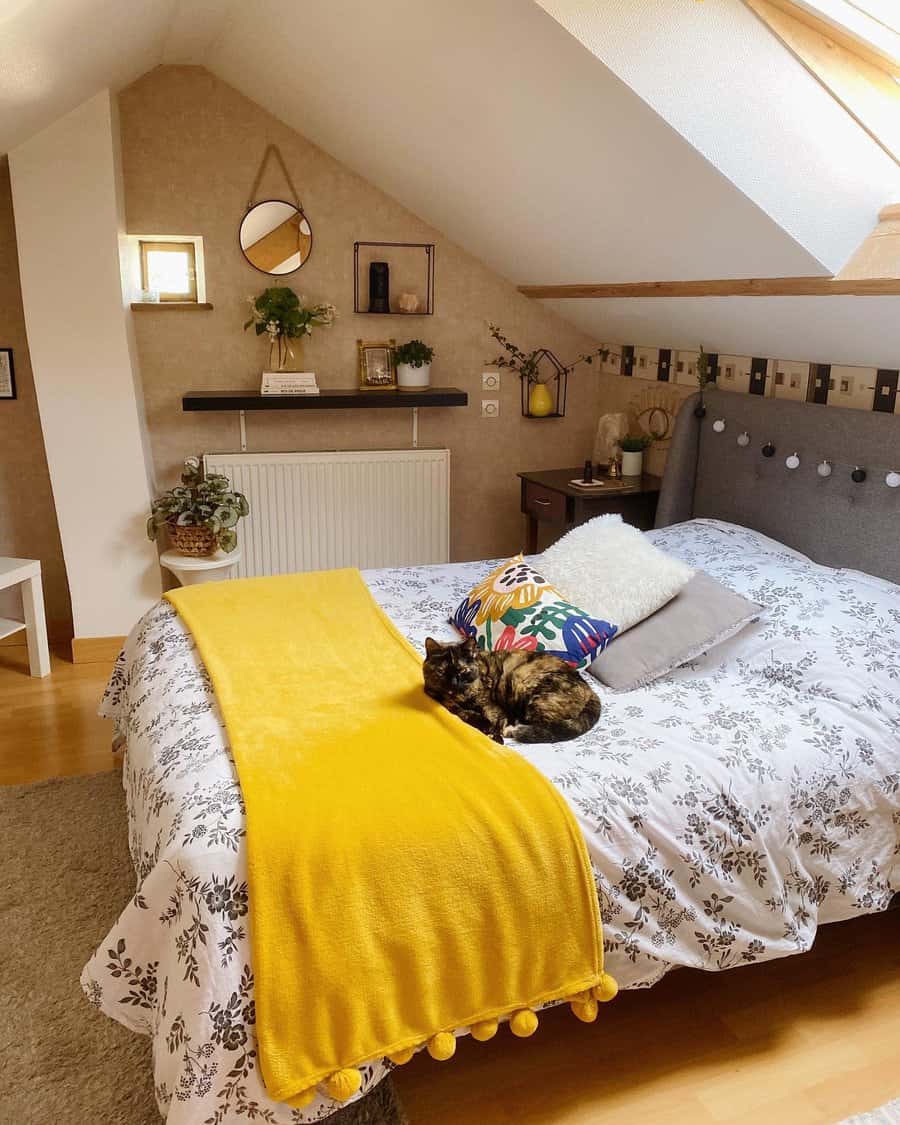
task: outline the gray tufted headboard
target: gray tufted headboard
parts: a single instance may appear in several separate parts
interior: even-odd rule
[[[696,394],[685,401],[677,417],[658,506],[656,525],[660,527],[693,518],[716,518],[755,529],[810,556],[814,561],[833,567],[850,567],[900,583],[900,488],[888,488],[884,481],[886,469],[900,470],[900,416],[767,398],[710,388],[705,391],[706,416],[700,421],[693,415],[701,397]],[[831,477],[819,478],[815,466],[823,459],[835,462]],[[852,482],[850,472],[855,464],[869,472],[862,484]],[[785,467],[785,458],[796,451],[801,459],[800,467],[792,471]],[[770,440],[777,448],[773,458],[763,457],[761,447]],[[750,445],[740,448],[736,440],[743,429],[750,433]],[[727,423],[724,433],[713,432],[713,422],[721,417]]]

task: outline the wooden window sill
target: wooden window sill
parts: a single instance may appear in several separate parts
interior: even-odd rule
[[[133,311],[162,310],[197,311],[212,311],[214,306],[208,302],[179,302],[170,301],[166,302],[132,302],[130,306]]]

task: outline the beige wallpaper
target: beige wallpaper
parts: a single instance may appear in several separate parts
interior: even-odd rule
[[[64,641],[72,635],[71,607],[27,345],[20,287],[8,162],[5,157],[0,158],[0,347],[13,347],[17,394],[16,401],[0,400],[0,555],[40,559],[42,566],[48,627],[53,638]],[[0,593],[0,615],[22,618],[19,591],[4,591]],[[22,636],[17,634],[9,640],[21,642]]]
[[[155,468],[160,484],[172,483],[182,458],[192,452],[238,449],[238,418],[232,414],[183,414],[180,399],[185,390],[256,387],[267,356],[264,343],[240,327],[247,314],[246,300],[270,283],[245,262],[237,245],[237,230],[263,151],[270,142],[279,144],[313,228],[314,246],[307,264],[285,282],[311,300],[331,300],[340,310],[336,326],[317,331],[304,347],[304,368],[316,370],[322,388],[356,385],[356,339],[422,338],[436,350],[431,382],[461,387],[469,392],[469,407],[419,411],[419,445],[451,448],[453,559],[487,557],[518,551],[524,539],[516,471],[580,464],[590,454],[596,420],[601,410],[620,410],[635,390],[631,380],[605,376],[583,365],[570,379],[567,418],[541,421],[521,418],[518,380],[504,373],[499,419],[480,418],[481,372],[496,351],[485,324],[491,319],[524,348],[547,346],[567,360],[597,343],[517,293],[509,283],[272,116],[200,67],[161,67],[146,75],[119,95],[128,229],[131,234],[200,234],[204,239],[208,298],[214,312],[140,311],[134,318]],[[353,244],[355,240],[436,242],[436,312],[428,319],[353,315]],[[316,412],[247,415],[249,449],[267,451],[410,447],[411,411]],[[286,187],[270,162],[260,195],[284,196]]]

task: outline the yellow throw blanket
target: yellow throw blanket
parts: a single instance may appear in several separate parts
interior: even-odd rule
[[[454,1030],[470,1028],[477,1038],[488,1039],[508,1014],[514,1034],[529,1035],[538,1025],[532,1007],[565,997],[584,1021],[596,1017],[597,999],[611,999],[616,985],[602,970],[602,938],[596,893],[582,834],[559,792],[519,754],[492,742],[423,694],[421,659],[376,605],[357,570],[343,570],[196,585],[166,594],[190,629],[214,685],[235,760],[246,809],[250,918],[260,1064],[268,1093],[277,1100],[308,1105],[320,1083],[332,1097],[346,1100],[360,1087],[359,1064],[387,1055],[404,1062],[423,1043],[435,1058],[450,1058],[455,1048]]]

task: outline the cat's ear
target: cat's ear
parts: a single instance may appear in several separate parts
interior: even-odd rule
[[[425,649],[427,657],[431,657],[437,654],[443,647],[439,642],[428,636],[425,641]]]
[[[461,648],[469,654],[474,654],[477,650],[477,640],[475,635],[469,635],[463,640]]]

